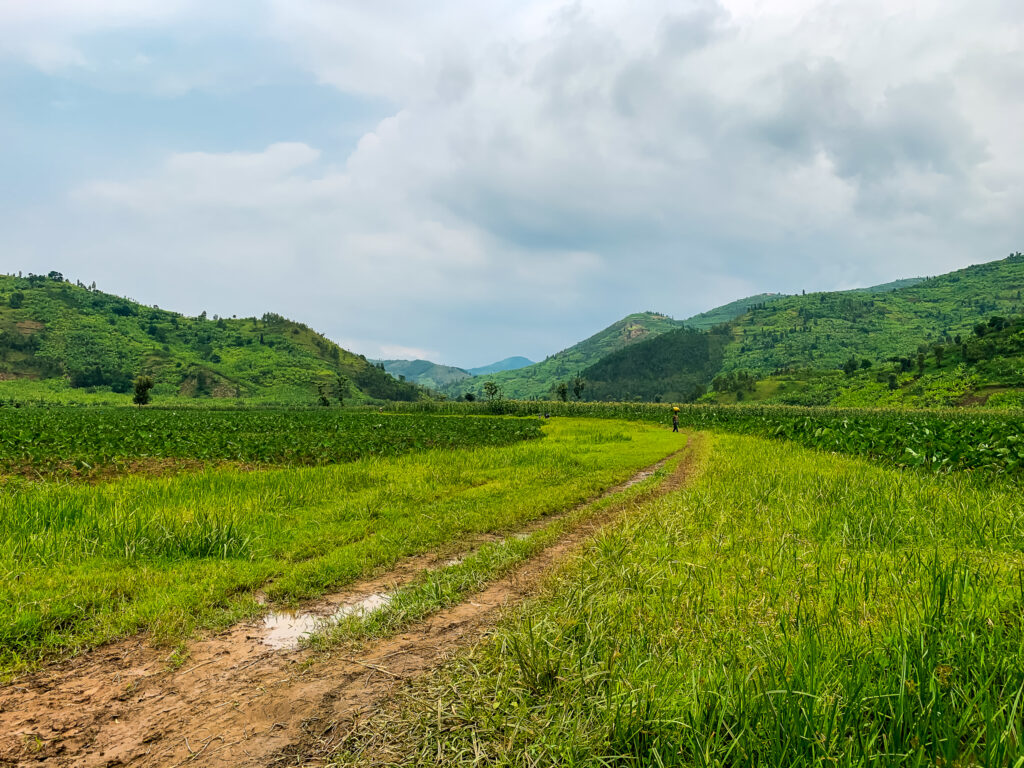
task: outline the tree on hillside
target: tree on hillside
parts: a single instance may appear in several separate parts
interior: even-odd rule
[[[925,356],[924,352],[919,352],[917,356],[917,366],[918,376],[923,375],[925,367]]]
[[[474,402],[476,398],[474,394],[471,392],[467,392],[464,394],[464,398],[466,402]]]
[[[24,299],[24,294],[16,291],[12,293],[9,297],[8,301],[9,305],[12,309],[17,309],[22,307]]]
[[[936,365],[941,368],[943,359],[945,352],[945,348],[941,345],[936,345],[933,350],[934,355],[936,360]]]
[[[849,376],[855,373],[859,366],[858,362],[855,357],[852,356],[844,363],[843,368],[844,373]]]
[[[580,400],[586,385],[585,379],[578,375],[574,377],[572,384],[572,391],[576,400]]]
[[[488,400],[492,400],[498,397],[500,393],[500,389],[496,383],[492,381],[488,381],[483,384],[483,389],[485,396]]]
[[[558,384],[555,391],[558,397],[562,402],[566,402],[568,398],[569,388],[567,383],[563,381]]]
[[[150,402],[150,391],[154,385],[153,379],[148,376],[139,375],[135,380],[134,385],[134,391],[133,402],[140,407]]]
[[[344,405],[345,396],[350,393],[350,380],[346,375],[338,374],[337,379],[335,393],[340,405]]]

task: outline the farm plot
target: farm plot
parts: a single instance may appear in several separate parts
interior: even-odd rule
[[[701,766],[1019,765],[1024,757],[1024,656],[1024,587],[1024,497],[1006,477],[908,472],[753,437],[718,435],[702,475],[690,487],[656,500],[592,542],[576,561],[564,568],[541,597],[512,613],[488,641],[419,684],[393,708],[363,724],[337,757],[338,765],[450,765]]]
[[[347,464],[241,472],[227,468],[162,478],[131,476],[94,485],[9,482],[0,490],[0,675],[141,631],[149,631],[157,642],[177,643],[197,628],[219,627],[266,610],[259,597],[278,604],[310,598],[396,563],[401,558],[446,547],[469,535],[508,529],[567,508],[623,480],[682,446],[680,436],[650,425],[624,422],[561,420],[545,427],[546,439],[358,460]],[[487,424],[483,419],[446,419],[449,423]],[[522,420],[498,421],[522,429]]]
[[[449,417],[426,414],[390,415],[329,409],[317,410],[218,411],[204,410],[144,410],[129,408],[0,408],[0,471],[37,477],[86,475],[151,466],[162,461],[235,462],[250,464],[320,465],[357,460],[364,457],[395,456],[424,449],[506,445],[513,442],[541,437],[539,421],[504,417]]]

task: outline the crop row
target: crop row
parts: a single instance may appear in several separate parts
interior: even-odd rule
[[[679,422],[685,427],[716,430],[792,440],[811,447],[888,461],[896,465],[921,467],[937,471],[973,469],[1012,473],[1024,471],[1024,418],[1018,413],[984,413],[962,409],[922,410],[848,409],[780,406],[681,405]],[[538,402],[501,400],[490,403],[408,404],[402,410],[431,408],[442,413],[489,412],[523,416],[540,414],[627,419],[671,423],[672,406],[665,404],[638,403]]]
[[[184,410],[176,411],[123,408],[84,409],[64,408],[0,409],[0,470],[51,472],[60,468],[84,473],[99,467],[140,460],[180,459],[304,465],[316,465],[348,461],[370,456],[392,456],[422,449],[504,444],[541,436],[539,421],[489,417],[457,418],[428,414],[386,414],[332,410],[220,411]]]

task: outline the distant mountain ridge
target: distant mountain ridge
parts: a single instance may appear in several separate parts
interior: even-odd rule
[[[421,359],[413,360],[376,360],[371,362],[383,366],[385,371],[394,376],[438,392],[457,385],[461,382],[471,378],[475,375],[482,375],[518,369],[534,363],[525,357],[510,357],[483,367],[467,369],[444,365]]]
[[[420,359],[414,360],[381,360],[373,362],[383,365],[385,371],[392,375],[432,390],[439,391],[445,387],[470,378],[471,374],[463,369],[451,366],[447,366]]]
[[[517,370],[534,364],[534,361],[522,356],[513,356],[491,364],[479,367],[464,369],[473,376],[478,376],[485,375],[512,370]]]

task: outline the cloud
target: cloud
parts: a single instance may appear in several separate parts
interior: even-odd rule
[[[0,4],[0,55],[21,59],[47,72],[55,72],[68,67],[88,67],[89,61],[79,46],[84,37],[106,30],[158,28],[194,13],[198,4],[191,0],[47,0],[43,2],[26,2],[22,0],[3,0]]]
[[[19,229],[19,254],[63,253],[102,283],[142,285],[164,305],[240,314],[282,310],[375,356],[400,345],[466,366],[516,353],[541,358],[632,311],[654,309],[684,316],[748,293],[838,288],[951,269],[1021,248],[1024,154],[1017,135],[1024,115],[1019,96],[1024,77],[1018,49],[1024,18],[1017,2],[953,0],[933,7],[896,5],[878,0],[743,0],[625,3],[620,0],[471,3],[447,0],[374,4],[312,0],[266,0],[240,29],[317,81],[379,103],[382,116],[351,150],[290,139],[233,152],[171,151],[157,164],[79,184],[61,211],[64,235]],[[187,5],[111,3],[106,15],[73,18],[55,38],[81,52],[99,28],[195,26],[206,12]],[[38,18],[18,21],[37,38],[43,26]],[[239,14],[225,3],[221,15]]]
[[[380,355],[379,359],[396,359],[417,360],[415,359],[427,360],[436,359],[439,353],[433,350],[397,345],[386,345],[380,346]]]

